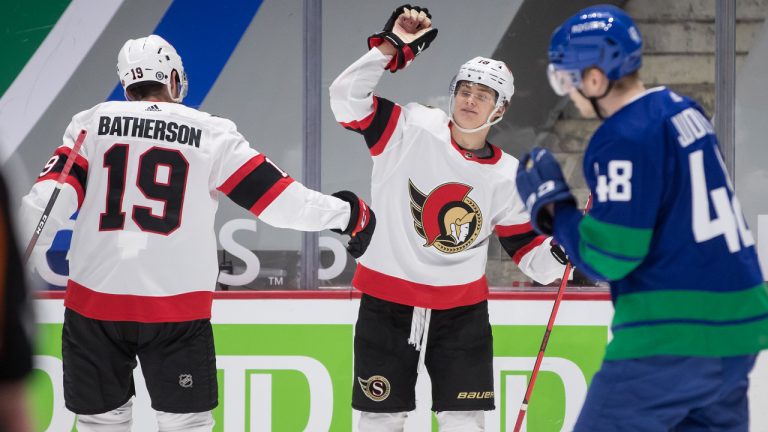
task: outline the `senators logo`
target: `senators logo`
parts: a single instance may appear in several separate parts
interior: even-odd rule
[[[411,213],[414,220],[414,226],[418,234],[426,240],[425,247],[434,247],[442,252],[451,254],[460,252],[468,248],[478,236],[483,222],[482,214],[477,204],[467,196],[473,188],[467,185],[458,183],[448,183],[438,186],[427,195],[420,191],[413,183],[409,181],[409,192],[411,200]]]
[[[384,377],[379,375],[375,375],[365,380],[359,377],[357,379],[365,395],[373,401],[378,402],[385,400],[390,395],[390,382]]]

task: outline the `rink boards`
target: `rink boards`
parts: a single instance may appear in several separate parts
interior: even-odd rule
[[[352,362],[354,325],[360,296],[348,290],[328,292],[218,293],[213,305],[213,324],[217,355],[220,403],[214,412],[218,431],[352,431],[356,416],[350,406],[353,381]],[[577,416],[589,382],[599,365],[608,336],[608,329],[612,308],[605,294],[571,294],[561,306],[531,402],[527,419],[528,429],[542,432],[570,430]],[[503,431],[512,429],[552,306],[553,293],[497,294],[489,305],[494,337],[495,410],[486,414],[488,431]],[[61,371],[61,325],[64,311],[60,292],[37,301],[38,339],[32,397],[37,414],[37,431],[70,431],[75,416],[64,408]],[[407,431],[430,431],[430,384],[427,375],[422,373],[417,386],[417,410],[409,416]],[[134,412],[134,430],[157,430],[141,375],[137,369],[137,400]]]

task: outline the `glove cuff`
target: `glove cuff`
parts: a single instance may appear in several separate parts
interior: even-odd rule
[[[393,73],[404,67],[403,56],[403,48],[408,47],[397,35],[390,31],[384,31],[370,36],[367,41],[369,50],[379,46],[388,41],[396,49],[396,53],[389,62],[385,65],[385,69]]]
[[[353,193],[349,191],[339,191],[331,195],[346,202],[350,205],[350,214],[349,221],[346,228],[344,230],[334,229],[330,230],[339,234],[349,235],[353,235],[365,228],[369,222],[367,214],[369,214],[367,206],[364,202]]]
[[[382,35],[382,33],[378,33],[372,35],[368,37],[367,42],[368,48],[369,50],[379,46],[385,42],[385,40]]]

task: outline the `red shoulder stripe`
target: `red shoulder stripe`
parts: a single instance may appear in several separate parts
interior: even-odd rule
[[[237,170],[220,186],[217,189],[222,192],[228,194],[249,174],[257,167],[264,162],[265,158],[264,154],[259,154],[250,159]]]
[[[365,131],[370,125],[374,118],[378,108],[378,97],[373,97],[373,109],[371,113],[364,118],[360,120],[356,120],[349,122],[339,122],[343,127],[359,131]]]
[[[279,180],[265,193],[261,196],[249,210],[257,216],[273,202],[290,184],[294,182],[293,178],[289,177],[284,177]]]
[[[81,168],[87,172],[89,166],[88,162],[84,157],[77,153],[75,158],[74,163],[81,167]],[[61,146],[55,150],[54,155],[63,155],[68,158],[70,157],[71,147]]]
[[[498,225],[495,228],[498,237],[508,237],[514,235],[522,234],[534,230],[530,222],[522,224],[510,225],[506,226]]]

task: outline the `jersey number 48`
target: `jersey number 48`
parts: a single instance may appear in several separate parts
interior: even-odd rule
[[[712,239],[721,235],[725,237],[727,247],[731,253],[738,252],[742,246],[749,247],[755,244],[753,236],[746,225],[739,200],[733,192],[721,159],[716,151],[728,188],[733,196],[730,200],[725,185],[709,191],[707,187],[704,165],[704,155],[703,150],[697,150],[689,154],[689,160],[692,194],[692,222],[694,238],[699,243]],[[713,219],[710,212],[710,199],[716,215]]]

